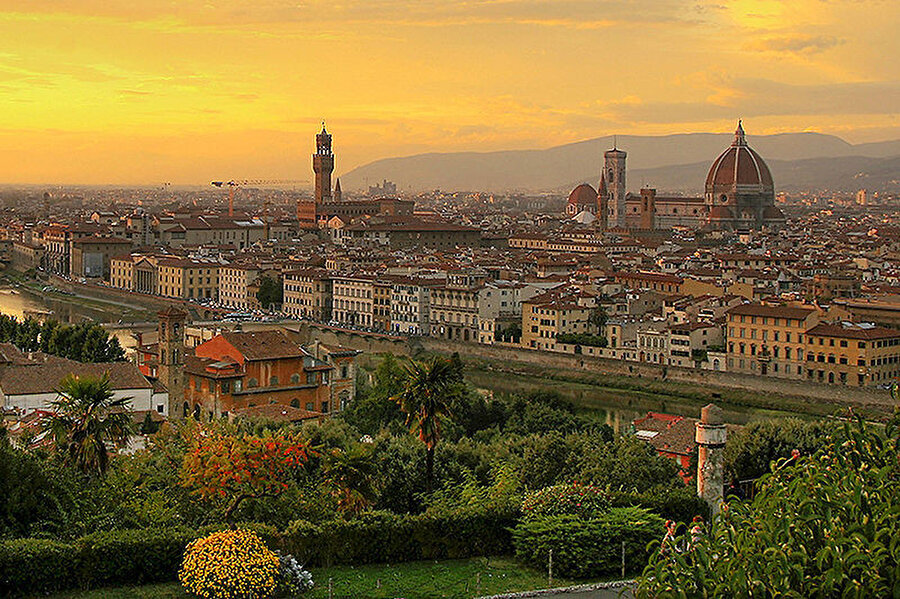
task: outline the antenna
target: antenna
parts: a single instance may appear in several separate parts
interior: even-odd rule
[[[614,149],[617,149],[617,135],[614,135]]]

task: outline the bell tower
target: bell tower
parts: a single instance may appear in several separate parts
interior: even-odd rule
[[[626,171],[625,167],[627,154],[616,147],[604,153],[605,165],[604,172],[608,189],[609,227],[626,228],[625,182]]]
[[[158,340],[159,364],[157,373],[159,381],[165,385],[168,391],[168,419],[182,419],[187,415],[183,405],[185,376],[184,371],[185,338],[184,327],[187,313],[171,305],[165,310],[158,313]]]
[[[334,155],[332,152],[332,136],[327,131],[323,122],[322,131],[316,135],[316,151],[313,155],[313,169],[315,173],[315,200],[316,204],[326,203],[332,201],[332,194],[331,179],[334,168]]]

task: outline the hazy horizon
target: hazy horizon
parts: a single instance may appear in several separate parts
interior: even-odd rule
[[[196,184],[228,178],[307,178],[314,135],[324,118],[334,136],[337,175],[380,158],[438,152],[538,149],[614,134],[643,135],[732,131],[737,118],[745,118],[751,135],[811,131],[836,135],[853,144],[900,139],[900,68],[896,61],[900,12],[886,0],[736,0],[726,3],[709,0],[493,0],[345,1],[229,0],[165,3],[148,0],[33,0],[25,5],[0,5],[0,32],[7,44],[0,54],[0,95],[8,108],[0,116],[0,180],[15,183],[150,185],[156,182]]]

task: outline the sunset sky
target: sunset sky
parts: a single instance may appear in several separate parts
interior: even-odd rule
[[[809,130],[836,134],[854,143],[900,138],[900,11],[897,0],[254,0],[29,0],[0,3],[0,183],[200,183],[218,178],[309,178],[314,135],[323,118],[334,135],[338,174],[376,158],[433,151],[486,150],[545,147],[608,134],[661,134],[700,131],[730,131],[740,116],[750,134]]]

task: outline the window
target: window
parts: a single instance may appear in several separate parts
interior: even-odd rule
[[[272,386],[276,386],[280,383],[279,382],[278,376],[272,375],[269,380],[269,385]]]
[[[299,399],[294,398],[290,403],[291,407],[298,408],[300,407],[300,404]]]
[[[250,388],[254,388],[258,386],[258,380],[255,378],[250,378],[247,382],[247,387]]]
[[[221,392],[224,393],[230,393],[230,381],[222,381],[221,384]]]
[[[299,384],[300,382],[300,375],[297,373],[295,373],[291,375],[290,379],[291,383],[295,384]]]
[[[316,384],[316,373],[314,372],[309,372],[307,373],[306,374],[306,383],[309,384]]]

